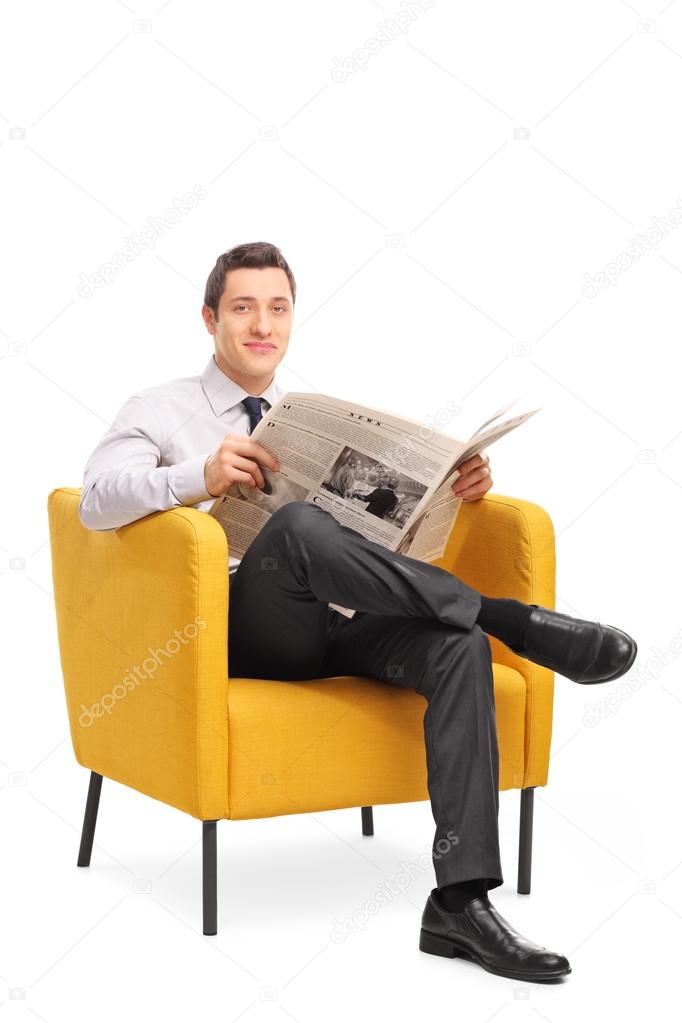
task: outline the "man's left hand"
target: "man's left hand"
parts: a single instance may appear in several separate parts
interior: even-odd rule
[[[473,501],[481,498],[492,486],[493,482],[489,466],[489,456],[478,454],[461,464],[459,468],[460,475],[452,485],[451,489],[456,496],[460,496],[465,501]]]

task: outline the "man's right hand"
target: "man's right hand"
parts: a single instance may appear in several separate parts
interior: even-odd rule
[[[245,436],[230,434],[225,437],[218,448],[206,461],[204,468],[204,479],[207,491],[213,497],[220,497],[236,482],[255,487],[263,487],[265,482],[258,463],[261,463],[274,471],[279,471],[279,461],[258,443]]]

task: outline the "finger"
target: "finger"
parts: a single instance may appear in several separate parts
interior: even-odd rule
[[[280,469],[278,459],[257,442],[253,441],[248,438],[240,438],[232,443],[232,450],[241,455],[259,462],[276,471]]]
[[[492,488],[493,482],[489,469],[487,474],[479,483],[474,485],[474,494],[470,493],[471,487],[465,493],[465,499],[476,499],[483,496]]]
[[[487,459],[477,463],[470,471],[489,471],[489,465]]]
[[[464,475],[470,470],[489,463],[489,457],[480,453],[473,456],[465,462],[461,464],[460,470]]]
[[[235,484],[241,484],[255,490],[257,485],[256,485],[253,477],[250,473],[239,469],[235,469],[233,474],[234,478],[232,482],[229,486],[233,486]]]
[[[452,491],[458,496],[464,493],[474,485],[482,480],[486,480],[490,475],[490,469],[486,466],[475,469],[458,479],[452,486]]]
[[[274,471],[279,470],[279,464],[278,459],[259,443],[254,441],[250,441],[250,449],[248,455]]]
[[[232,461],[232,465],[236,468],[250,474],[255,485],[262,488],[265,481],[257,462],[239,455],[235,455]]]
[[[456,495],[462,498],[462,500],[467,501],[477,500],[485,495],[489,488],[487,485],[479,485],[469,488],[461,494]]]
[[[490,473],[490,468],[486,465],[471,469],[457,479],[453,484],[453,489],[458,487],[461,489],[472,484],[478,480],[483,478]]]

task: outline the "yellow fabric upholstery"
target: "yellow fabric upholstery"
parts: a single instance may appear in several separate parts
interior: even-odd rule
[[[346,676],[301,682],[232,678],[227,675],[228,547],[224,531],[212,517],[189,507],[156,513],[113,531],[96,533],[83,527],[78,516],[80,489],[59,487],[48,496],[48,510],[59,647],[74,753],[79,764],[202,819],[241,819],[427,799],[423,719],[427,704],[421,694],[376,680]],[[463,506],[444,556],[439,562],[488,595],[506,595],[552,607],[554,599],[554,544],[551,520],[539,506],[490,493],[480,501]],[[546,784],[552,719],[553,675],[492,640],[501,789]]]
[[[427,702],[421,694],[373,679],[344,676],[310,682],[266,681],[234,677],[229,684],[230,749],[229,814],[234,820],[346,807],[428,799],[423,723]],[[501,665],[494,668],[496,711],[500,741],[500,770],[510,788],[512,776],[523,772],[523,726],[526,691],[523,678],[514,670]]]
[[[94,532],[83,527],[78,516],[80,489],[59,489],[50,493],[48,506],[59,643],[74,753],[80,764],[203,819],[218,819],[226,815],[228,735],[227,709],[227,541],[217,520],[194,509],[183,508],[155,514],[111,532]],[[161,649],[199,615],[207,625],[168,658]],[[115,688],[142,679],[91,722],[83,714],[95,705],[110,705]],[[143,664],[157,650],[157,670]]]

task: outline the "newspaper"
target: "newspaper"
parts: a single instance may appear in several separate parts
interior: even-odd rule
[[[278,473],[260,465],[265,482],[263,490],[237,482],[213,504],[208,513],[218,519],[228,536],[230,553],[240,559],[273,513],[281,506],[297,499],[313,502],[330,512],[340,523],[395,552],[427,562],[442,557],[463,500],[450,489],[459,475],[459,466],[541,410],[535,409],[506,419],[502,418],[517,399],[500,408],[464,442],[409,418],[315,393],[288,392],[262,419],[250,436],[278,459],[280,466]],[[351,618],[356,610],[330,604],[333,609]]]

